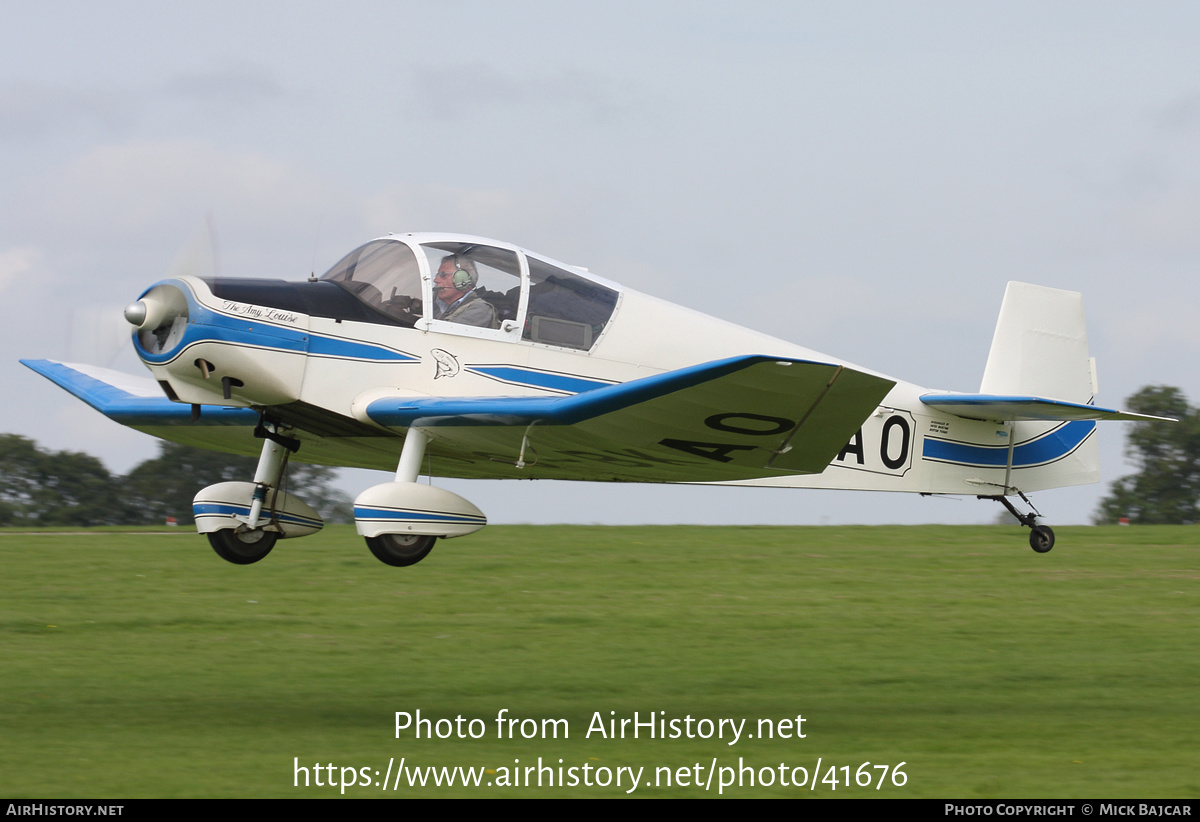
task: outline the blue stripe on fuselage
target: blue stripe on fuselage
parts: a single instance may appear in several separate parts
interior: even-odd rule
[[[135,346],[140,357],[148,363],[163,364],[175,359],[184,348],[199,342],[214,341],[257,348],[320,356],[370,361],[397,362],[417,362],[419,357],[379,345],[317,334],[304,330],[275,325],[256,318],[245,318],[216,311],[199,303],[189,289],[184,291],[188,303],[189,319],[181,342],[168,352],[152,354],[144,349],[134,334]]]
[[[1075,450],[1095,430],[1096,422],[1079,420],[1068,422],[1031,441],[1016,445],[1013,451],[1013,468],[1028,467],[1045,464],[1060,459]],[[925,437],[922,457],[926,459],[982,467],[1004,468],[1007,464],[1008,446],[986,446],[955,442]]]
[[[508,365],[466,365],[466,370],[508,383],[573,394],[577,394],[611,385],[611,382],[582,377],[575,375],[541,371]]]

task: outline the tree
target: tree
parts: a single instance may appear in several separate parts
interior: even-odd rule
[[[256,457],[234,455],[165,442],[160,443],[160,456],[141,463],[128,474],[124,483],[137,523],[161,523],[172,516],[181,524],[193,523],[192,504],[195,494],[204,487],[224,481],[249,481],[253,479],[258,461]],[[331,485],[336,479],[335,469],[290,462],[286,472],[284,490],[292,491],[330,522],[353,522],[352,503],[348,496]]]
[[[1200,522],[1200,409],[1192,408],[1180,389],[1166,386],[1147,386],[1126,400],[1129,409],[1136,412],[1179,419],[1177,423],[1145,422],[1133,423],[1126,447],[1126,455],[1138,468],[1138,472],[1114,482],[1111,493],[1101,501],[1094,519],[1098,524],[1114,523],[1121,517],[1128,517],[1131,523],[1188,524]]]
[[[337,476],[336,469],[327,466],[296,463],[288,465],[285,489],[292,491],[318,512],[327,523],[354,523],[353,501],[348,495],[333,486]]]
[[[134,522],[146,524],[161,524],[171,517],[181,524],[193,523],[192,506],[194,495],[204,487],[221,482],[236,480],[249,480],[253,478],[257,462],[254,457],[226,454],[163,441],[159,443],[159,455],[136,465],[124,479],[123,485],[135,515]]]
[[[0,525],[52,525],[81,526],[119,524],[127,521],[128,513],[123,497],[114,483],[112,475],[98,459],[83,453],[66,451],[54,452],[41,449],[33,441],[18,435],[0,435]]]
[[[162,524],[170,516],[183,525],[193,523],[192,504],[196,492],[209,485],[231,480],[252,481],[258,458],[217,452],[161,441],[158,457],[144,461],[125,476],[113,476],[98,458],[78,452],[44,450],[27,437],[0,433],[0,526],[60,525],[75,526],[138,524]],[[286,471],[284,487],[313,507],[328,522],[353,522],[352,500],[335,486],[336,471],[330,467],[292,463]]]
[[[18,435],[7,434],[0,438],[0,525],[13,525],[26,524],[39,483],[39,464],[42,456],[34,442]]]

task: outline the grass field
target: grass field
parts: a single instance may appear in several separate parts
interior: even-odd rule
[[[195,534],[138,532],[0,533],[0,795],[8,797],[285,797],[342,795],[330,782],[354,781],[345,796],[625,796],[631,769],[643,768],[634,796],[716,796],[721,779],[740,779],[724,796],[959,797],[1195,797],[1200,795],[1200,528],[1061,528],[1052,553],[1035,556],[1018,527],[490,527],[476,536],[441,543],[424,563],[403,570],[376,562],[348,525],[279,545],[261,564],[241,568],[221,561]],[[487,767],[482,787],[375,788],[404,758],[406,766]],[[596,712],[603,718],[677,719],[680,738],[586,738]],[[397,740],[395,713],[419,711],[424,719],[465,719],[482,738],[415,739],[410,728]],[[509,719],[565,719],[570,738],[560,738],[522,737],[498,739],[496,716],[506,708]],[[800,716],[804,738],[758,739],[759,719],[775,723]],[[747,720],[739,741],[696,736],[721,718]],[[867,761],[871,787],[847,786]],[[772,725],[792,737],[796,725]]]

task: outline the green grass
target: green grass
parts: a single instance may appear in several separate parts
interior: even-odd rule
[[[746,786],[725,789],[725,795],[964,797],[1194,797],[1200,794],[1200,597],[1200,528],[1060,528],[1054,552],[1035,556],[1017,527],[490,527],[472,537],[442,542],[421,565],[399,570],[376,562],[349,526],[279,545],[264,562],[243,568],[222,562],[197,535],[148,531],[0,534],[0,795],[11,797],[339,796],[337,787],[293,788],[294,757],[314,775],[315,763],[385,771],[389,763],[506,767],[536,765],[646,768],[634,797],[716,795],[716,787],[649,787],[657,768],[768,767],[838,768],[905,763],[903,788]],[[746,718],[749,733],[759,719],[804,718],[805,739],[607,739],[584,736],[594,713],[622,717],[664,711],[668,718]],[[623,787],[347,788],[346,796],[623,796]],[[394,713],[419,709],[423,717],[485,720],[482,739],[395,739]],[[567,719],[569,739],[497,739],[495,717],[502,708],[513,718]]]

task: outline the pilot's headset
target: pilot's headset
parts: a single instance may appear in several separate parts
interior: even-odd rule
[[[452,281],[456,290],[466,292],[471,290],[477,282],[478,276],[473,260],[459,258],[458,254],[451,257],[456,269],[452,276]]]

